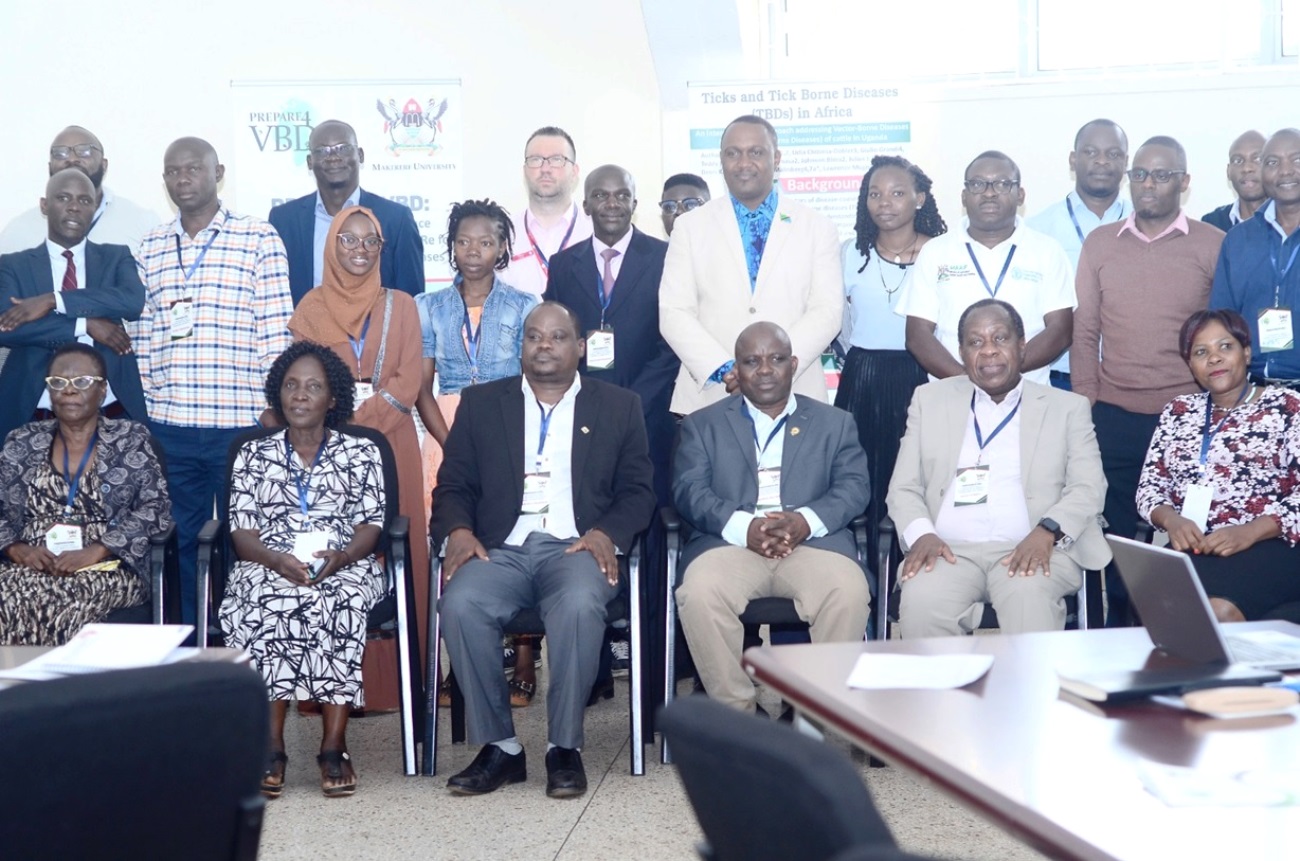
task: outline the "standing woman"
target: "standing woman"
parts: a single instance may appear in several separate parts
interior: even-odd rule
[[[861,184],[855,225],[856,239],[844,242],[842,258],[846,296],[846,325],[850,346],[834,405],[853,413],[861,443],[867,455],[872,494],[867,516],[873,525],[885,514],[885,497],[905,426],[908,407],[915,388],[926,381],[926,374],[905,347],[905,318],[894,313],[894,301],[911,276],[911,269],[921,248],[929,239],[947,232],[931,192],[931,180],[921,169],[900,156],[875,156]],[[876,556],[876,531],[869,528],[871,560]]]
[[[536,297],[507,285],[495,276],[509,264],[512,255],[513,225],[509,214],[492,200],[468,200],[451,206],[447,231],[448,257],[456,274],[451,288],[421,295],[416,299],[423,341],[423,376],[416,407],[428,433],[424,443],[424,469],[426,521],[442,453],[464,387],[521,374],[523,320],[537,303]],[[519,661],[511,698],[526,706],[536,688],[531,648],[517,650]],[[438,396],[433,395],[435,372],[438,376]]]
[[[399,512],[410,519],[410,545],[420,631],[423,638],[427,610],[429,550],[418,439],[412,416],[421,381],[419,323],[413,297],[381,285],[379,263],[384,242],[380,225],[371,211],[363,207],[346,207],[335,216],[327,235],[322,283],[302,299],[288,325],[296,341],[308,340],[330,347],[354,374],[354,422],[383,433],[394,453],[399,475]],[[375,711],[395,709],[398,704],[395,648],[386,640],[382,663],[366,662],[366,703]]]

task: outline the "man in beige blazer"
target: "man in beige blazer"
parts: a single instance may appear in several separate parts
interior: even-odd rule
[[[729,193],[677,218],[671,237],[659,293],[661,333],[682,362],[670,408],[682,416],[720,400],[737,389],[732,346],[743,329],[758,321],[773,322],[787,331],[799,364],[793,392],[826,402],[826,388],[819,357],[838,333],[842,321],[843,295],[838,234],[830,219],[780,193],[772,183],[781,159],[775,129],[764,119],[747,114],[732,121],[722,135],[720,160]]]
[[[1065,621],[1064,597],[1079,590],[1083,569],[1103,568],[1112,558],[1099,523],[1106,486],[1088,403],[1081,396],[1022,379],[1025,340],[1023,320],[1008,302],[986,298],[968,307],[958,325],[959,350],[966,375],[939,380],[916,389],[886,503],[908,551],[900,569],[900,626],[904,638],[956,635],[970,630],[973,605],[992,601],[1002,630],[1008,633],[1062,629]]]

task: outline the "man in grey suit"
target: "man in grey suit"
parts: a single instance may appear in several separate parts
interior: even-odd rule
[[[958,324],[959,349],[966,375],[939,380],[916,389],[886,502],[908,552],[899,572],[902,589],[900,621],[903,638],[958,635],[978,620],[977,606],[991,600],[1002,631],[1009,633],[1061,629],[1065,620],[1064,596],[1079,590],[1083,568],[1103,568],[1111,558],[1099,522],[1107,486],[1086,398],[1021,379],[1025,348],[1024,324],[1014,308],[1002,300],[984,299],[968,307]]]
[[[697,670],[710,696],[733,707],[755,711],[755,688],[740,664],[743,631],[739,616],[751,599],[768,596],[793,599],[815,642],[862,640],[871,602],[867,580],[857,560],[849,523],[865,509],[869,496],[867,464],[851,415],[811,398],[790,394],[799,363],[786,332],[774,323],[760,322],[743,329],[734,346],[739,393],[685,417],[675,461],[673,492],[677,510],[694,532],[682,554],[683,581],[675,593],[680,616]]]

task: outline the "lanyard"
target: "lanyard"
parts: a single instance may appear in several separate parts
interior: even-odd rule
[[[549,430],[549,425],[554,414],[561,402],[557,402],[548,412],[538,399],[537,404],[541,418],[539,437],[539,441],[537,451],[537,460],[540,464],[548,436]]]
[[[747,405],[743,405],[746,416],[750,421],[756,447],[760,460],[765,453],[771,442],[775,439],[785,426],[789,417],[788,413],[781,416],[772,429],[765,442],[760,445],[756,423],[753,417],[750,413]]]
[[[978,275],[986,290],[992,298],[996,298],[1016,251],[1017,246],[1013,244],[1005,260],[1004,264],[998,277],[996,285],[991,288],[973,251],[972,245],[968,242],[966,246],[968,253]]]
[[[370,322],[370,317],[368,316],[365,321],[362,328],[359,339],[355,339],[348,333],[348,338],[351,348],[356,360],[359,377],[361,373],[361,360],[365,347],[366,339]]]
[[[1066,196],[1065,201],[1068,214],[1072,222],[1081,245],[1085,238],[1084,234],[1076,216],[1069,195]]]
[[[1300,243],[1297,243],[1293,250],[1287,263],[1284,268],[1279,268],[1279,256],[1270,250],[1270,258],[1276,278],[1275,283],[1275,296],[1274,307],[1280,307],[1280,288],[1283,281],[1286,277],[1294,264],[1298,253],[1300,253]]]
[[[65,506],[65,514],[71,514],[79,485],[89,459],[97,444],[98,436],[98,431],[96,430],[80,461],[79,465],[75,474],[70,473],[68,445],[60,429],[59,434],[64,447],[63,458],[63,476],[68,486],[68,493]]]
[[[1207,394],[1207,401],[1205,423],[1200,452],[1199,462],[1203,472],[1207,462],[1208,453],[1213,437],[1220,431],[1231,415],[1232,410],[1229,410],[1222,420],[1211,430],[1213,403],[1212,398]],[[1232,409],[1244,402],[1255,389],[1255,384],[1247,383],[1243,388]]]
[[[524,216],[524,223],[526,235],[530,242],[543,275],[549,277],[549,261],[547,257],[542,251],[528,225],[528,211],[526,210]],[[574,203],[572,219],[566,232],[557,250],[564,250],[575,229],[577,218],[577,207]]]
[[[481,316],[479,328],[475,329],[472,325],[470,316],[468,312],[468,306],[466,306],[464,314],[464,326],[467,349],[468,356],[472,367],[472,375],[477,376],[477,351],[481,330]]]
[[[978,418],[975,411],[976,392],[972,392],[971,403],[971,410],[977,442],[980,454],[977,458],[977,466],[980,465],[983,451],[1004,428],[1008,425],[1018,412],[1020,401],[1018,401],[1008,415],[1003,419],[986,439],[983,437]]]
[[[297,487],[299,507],[302,515],[307,516],[309,507],[310,473],[318,465],[329,436],[327,429],[309,470],[293,471],[297,459],[294,454],[287,433],[285,438],[286,448],[286,456]]]
[[[188,282],[200,267],[208,251],[211,247],[217,237],[218,233],[215,229],[206,243],[200,251],[193,264],[187,269],[185,269],[182,254],[180,234],[175,235],[176,252],[178,264],[183,270],[184,280]]]

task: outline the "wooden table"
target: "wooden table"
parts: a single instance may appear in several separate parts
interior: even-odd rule
[[[745,669],[806,714],[892,764],[913,770],[1002,828],[1052,857],[1075,859],[1300,859],[1300,808],[1170,808],[1145,790],[1134,769],[1138,758],[1226,773],[1257,769],[1300,770],[1300,722],[1290,716],[1225,721],[1202,717],[1146,702],[1104,709],[1060,694],[1055,671],[1140,668],[1153,647],[1143,628],[998,635],[883,642],[765,647],[745,652]],[[845,682],[860,653],[923,654],[992,653],[994,664],[984,678],[960,690],[851,690]],[[1240,630],[1276,629],[1300,635],[1300,627],[1282,622],[1242,623]]]

